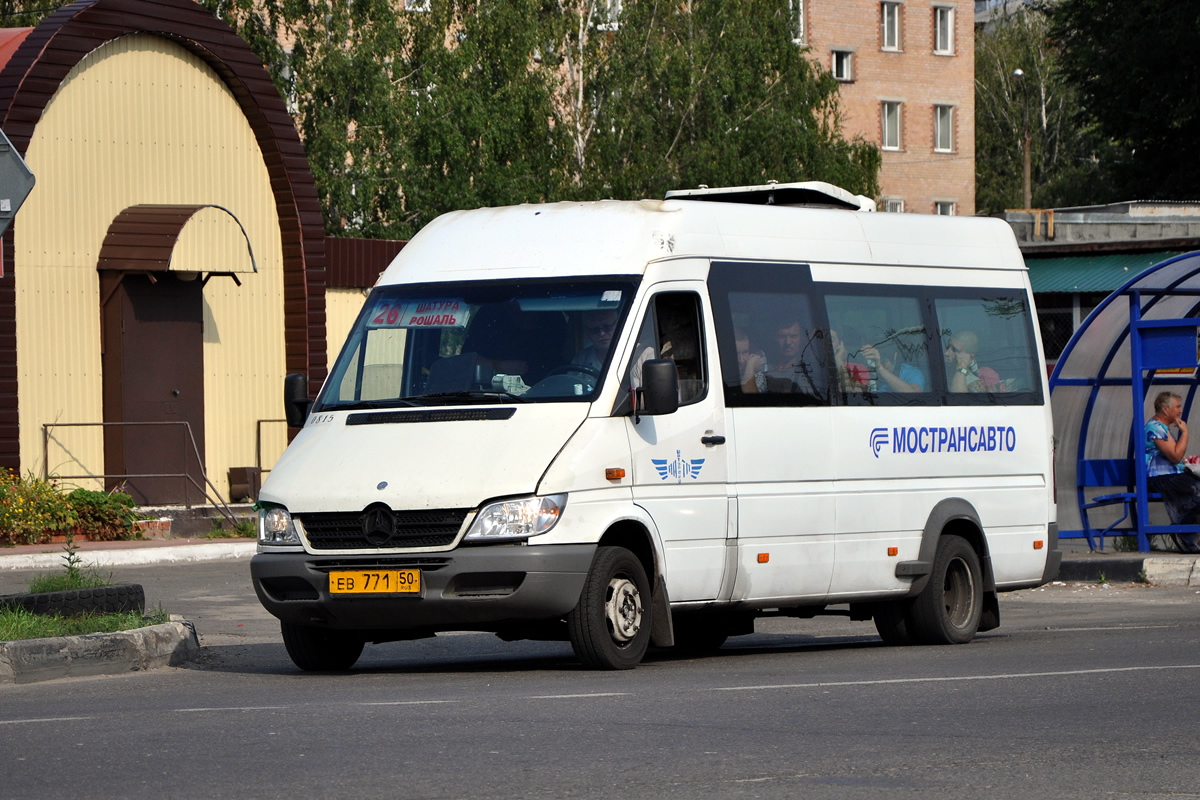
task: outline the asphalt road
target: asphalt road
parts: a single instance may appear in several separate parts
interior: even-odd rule
[[[757,634],[732,640],[714,656],[687,659],[656,652],[634,672],[598,674],[577,666],[566,643],[503,643],[489,635],[467,634],[369,647],[354,672],[342,675],[306,675],[291,666],[272,620],[256,605],[245,561],[121,569],[113,577],[145,584],[149,601],[195,621],[204,647],[201,661],[187,668],[0,688],[0,795],[7,798],[209,796],[213,797],[464,798],[522,797],[973,798],[1200,798],[1200,592],[1195,590],[1070,584],[1003,596],[1001,626],[963,647],[893,648],[882,646],[870,623],[852,623],[843,617],[761,620]],[[22,590],[26,575],[0,572],[0,593]]]

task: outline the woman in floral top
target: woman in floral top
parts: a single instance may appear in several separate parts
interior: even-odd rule
[[[1166,507],[1173,524],[1200,524],[1200,480],[1184,469],[1183,464],[1188,442],[1188,427],[1182,416],[1182,400],[1179,395],[1169,392],[1161,392],[1154,400],[1155,415],[1145,424],[1145,455],[1147,471],[1147,488],[1152,492],[1161,493]],[[1185,552],[1200,553],[1200,534],[1194,533],[1171,534],[1178,546]],[[1173,424],[1179,429],[1178,437],[1173,436],[1170,429]]]

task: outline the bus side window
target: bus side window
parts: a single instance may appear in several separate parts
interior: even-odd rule
[[[1031,402],[1041,398],[1030,306],[1023,294],[1009,290],[978,290],[955,297],[934,297],[934,308],[938,322],[947,386],[952,402],[972,402],[969,396],[976,396],[980,401],[1006,404]]]

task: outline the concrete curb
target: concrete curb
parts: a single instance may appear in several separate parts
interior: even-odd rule
[[[0,643],[0,684],[11,683],[22,684],[63,678],[118,674],[178,665],[197,658],[200,648],[193,624],[183,620],[174,620],[170,622],[130,631],[17,641]]]
[[[245,558],[252,556],[256,552],[257,541],[218,541],[211,543],[125,549],[82,549],[78,552],[84,563],[101,567],[138,565],[161,563],[182,563]],[[42,569],[63,567],[63,552],[59,550],[41,553],[0,554],[0,569]]]
[[[1061,581],[1096,582],[1103,576],[1107,581],[1134,582],[1144,579],[1147,583],[1160,586],[1190,587],[1195,586],[1200,587],[1200,556],[1176,556],[1164,557],[1098,554],[1094,557],[1063,559],[1057,579]]]

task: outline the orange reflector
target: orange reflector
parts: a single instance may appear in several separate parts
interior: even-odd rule
[[[898,556],[898,547],[891,546],[893,547],[888,547],[888,556]]]
[[[1035,540],[1033,544],[1033,549],[1038,550],[1043,549],[1044,545],[1043,540]]]
[[[618,480],[624,478],[626,474],[624,468],[606,468],[605,473],[606,479],[611,480]]]
[[[757,556],[758,563],[769,563],[769,553],[759,553]]]

